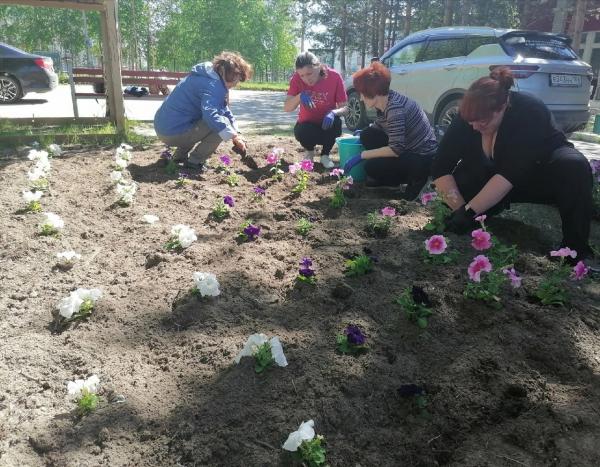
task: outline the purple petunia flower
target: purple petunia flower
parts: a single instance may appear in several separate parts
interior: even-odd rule
[[[258,186],[257,186],[255,187],[254,188],[254,193],[260,196],[264,196],[266,194],[266,190],[265,189]]]
[[[233,197],[229,195],[225,195],[223,199],[224,204],[225,204],[231,207],[234,207],[235,203],[235,201]]]
[[[186,179],[190,178],[190,174],[186,172],[179,172],[179,178],[182,179]]]
[[[299,274],[302,276],[306,277],[306,278],[315,276],[315,271],[309,268],[310,267],[306,267],[304,268],[300,268],[299,270]]]
[[[161,152],[160,157],[162,159],[167,160],[171,160],[173,159],[173,155],[171,152],[169,147],[168,147],[163,151]]]
[[[364,345],[366,341],[366,336],[362,332],[358,326],[354,325],[348,325],[344,332],[346,335],[350,344],[357,345]]]
[[[243,229],[243,233],[247,236],[249,240],[253,240],[260,235],[260,227],[251,224],[249,225]]]
[[[231,159],[228,155],[224,154],[219,157],[219,158],[222,164],[226,166],[229,166],[231,163]]]
[[[300,263],[299,264],[304,267],[307,268],[313,265],[312,260],[308,257],[304,257]]]

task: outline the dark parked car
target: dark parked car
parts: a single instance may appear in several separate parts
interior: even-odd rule
[[[16,48],[0,42],[0,103],[12,103],[24,97],[27,92],[36,92],[40,93],[50,91],[58,86],[58,77],[53,68],[53,62],[51,58],[41,56],[28,53]]]

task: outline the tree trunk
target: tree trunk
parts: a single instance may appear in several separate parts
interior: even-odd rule
[[[554,17],[552,27],[552,33],[565,33],[565,26],[569,9],[570,4],[569,0],[557,0],[556,7],[554,11]]]
[[[445,5],[443,23],[444,26],[450,26],[453,24],[454,4],[454,0],[445,0]]]
[[[574,16],[573,17],[569,28],[569,32],[572,38],[572,42],[571,47],[576,51],[574,52],[579,53],[580,44],[581,40],[581,35],[584,23],[585,17],[587,0],[577,0],[576,3]]]
[[[472,0],[464,0],[463,2],[461,14],[461,19],[460,24],[463,25],[469,25],[470,21],[470,15],[472,7]]]
[[[386,0],[379,0],[379,10],[378,35],[377,34],[378,40],[377,55],[379,56],[383,55],[384,51],[385,43],[385,28],[386,24],[387,16]]]
[[[412,0],[407,0],[406,5],[406,13],[403,33],[405,37],[410,34],[411,29],[412,7]]]
[[[348,17],[347,4],[348,3],[344,2],[342,7],[341,18],[341,27],[340,50],[340,57],[341,73],[344,78],[346,75],[346,47],[348,31],[347,23]]]

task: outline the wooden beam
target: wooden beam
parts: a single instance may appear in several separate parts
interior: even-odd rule
[[[70,8],[84,10],[94,10],[101,11],[105,9],[104,0],[68,0],[64,1],[58,0],[0,0],[0,5],[34,6],[40,7],[63,8]]]
[[[109,112],[109,116],[114,123],[119,133],[125,133],[125,113],[122,89],[120,44],[119,38],[117,8],[116,0],[105,0],[105,10],[102,11],[100,16],[103,46],[103,59],[107,99],[106,101]]]

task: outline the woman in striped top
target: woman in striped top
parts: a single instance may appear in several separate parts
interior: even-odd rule
[[[401,184],[407,184],[404,197],[411,200],[416,198],[427,181],[432,161],[437,149],[437,142],[432,128],[424,112],[415,101],[390,89],[391,76],[389,71],[382,63],[377,62],[353,74],[353,84],[366,106],[377,110],[378,116],[374,123],[360,133],[360,142],[367,149],[348,161],[344,168],[346,172],[362,160],[366,160],[365,169],[367,176],[366,186],[390,186],[395,187]]]

